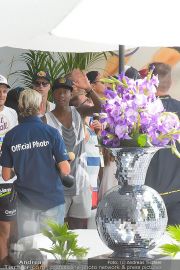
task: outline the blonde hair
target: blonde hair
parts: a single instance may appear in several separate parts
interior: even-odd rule
[[[19,99],[19,103],[18,108],[19,106],[20,115],[24,117],[31,116],[35,116],[39,114],[40,107],[42,100],[42,95],[38,93],[38,92],[34,90],[29,88],[30,89],[25,89],[25,90],[21,92]]]

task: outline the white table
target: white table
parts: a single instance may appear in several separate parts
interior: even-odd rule
[[[90,258],[98,256],[104,254],[111,254],[113,251],[106,246],[102,241],[100,238],[96,229],[89,229],[85,230],[74,230],[74,232],[78,234],[78,243],[79,245],[84,247],[89,248],[89,251],[86,257],[86,258]],[[41,234],[36,234],[36,235],[25,237],[19,240],[17,244],[17,248],[19,248],[24,251],[29,249],[36,248],[34,249],[45,248],[50,248],[51,246],[51,241],[46,237]],[[160,250],[158,247],[163,244],[172,242],[172,239],[166,234],[164,234],[161,239],[157,242],[157,244],[155,248],[149,252],[152,255],[156,255],[160,254]],[[54,259],[53,255],[46,253],[48,259]],[[176,258],[180,259],[180,253]]]
[[[99,258],[104,259],[108,263],[106,256],[101,256],[101,255],[112,254],[113,251],[108,248],[101,240],[96,229],[89,229],[85,230],[74,230],[78,235],[78,242],[79,246],[83,246],[84,247],[89,248],[89,252],[82,263],[86,263],[83,269],[87,269],[88,265],[86,259],[95,257],[99,256]],[[35,249],[35,255],[39,252],[37,249],[42,248],[51,248],[51,241],[46,237],[41,234],[36,234],[36,235],[25,237],[19,240],[15,248],[19,249],[20,252],[25,252],[31,249]],[[172,258],[165,257],[162,259],[167,261],[162,261],[162,267],[160,266],[159,270],[179,270],[180,268],[179,261],[175,260],[176,261],[168,261],[166,259],[170,260]],[[152,255],[156,255],[160,254],[159,246],[165,243],[171,243],[172,239],[165,233],[162,238],[158,241],[156,247],[149,253]],[[45,267],[47,266],[49,261],[54,260],[54,256],[49,253],[42,252],[40,253],[41,257],[41,261]],[[96,263],[100,264],[100,267],[104,267],[101,265],[102,261],[96,260],[95,265]],[[180,254],[177,255],[175,259],[180,259]],[[92,268],[95,269],[103,269],[101,268]],[[43,260],[42,258],[43,254]],[[134,269],[136,268],[131,268]]]
[[[112,253],[112,250],[111,250],[103,243],[99,237],[97,230],[93,229],[90,229],[86,230],[74,230],[73,232],[77,233],[78,235],[78,245],[84,247],[89,248],[88,254],[87,254],[86,258],[89,258],[104,254]],[[20,248],[20,250],[26,250],[34,248],[36,249],[43,248],[49,248],[51,247],[51,243],[50,239],[46,237],[41,234],[36,234],[36,235],[25,237],[19,240],[17,244],[17,248]],[[54,259],[53,255],[49,254],[51,253],[46,253],[48,259]]]

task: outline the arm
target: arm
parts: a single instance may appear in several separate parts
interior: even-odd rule
[[[85,73],[84,73],[78,69],[74,69],[72,73],[72,77],[73,83],[78,89],[83,89],[86,91],[86,95],[92,99],[94,106],[91,107],[86,105],[83,105],[78,108],[77,109],[81,116],[86,117],[84,116],[89,116],[96,112],[100,112],[101,110],[102,101],[101,100],[94,90],[93,90],[89,81]]]
[[[58,170],[59,170],[62,175],[68,175],[70,172],[70,165],[68,159],[69,161],[69,157],[65,146],[64,141],[62,137],[56,129],[56,134],[54,140],[53,150],[53,154],[55,158]]]
[[[96,135],[100,135],[102,130],[102,125],[98,120],[94,120],[92,123],[92,126],[96,134]]]
[[[2,178],[6,181],[10,180],[15,174],[13,169],[13,161],[10,149],[10,146],[8,144],[9,138],[7,133],[4,138],[1,150],[2,150],[1,156],[0,159],[0,164],[2,167]]]
[[[94,112],[95,113],[101,112],[101,108],[102,102],[98,95],[96,93],[93,89],[90,89],[88,93],[88,97],[90,97],[91,98],[94,105],[93,106],[83,105],[78,107],[77,110],[81,115],[83,117],[87,116],[91,116]]]
[[[57,165],[57,166],[59,170],[62,175],[66,175],[70,174],[70,165],[68,161],[61,161],[63,162],[59,162]]]
[[[4,167],[2,167],[2,179],[3,177],[4,181],[7,181],[11,179],[12,177],[12,168]]]

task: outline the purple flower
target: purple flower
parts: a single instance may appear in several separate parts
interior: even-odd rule
[[[106,124],[106,130],[102,131],[103,144],[112,147],[116,147],[120,145],[121,140],[128,139],[132,139],[140,134],[146,134],[150,143],[159,146],[164,146],[170,143],[174,143],[176,140],[180,140],[180,124],[178,116],[172,113],[165,112],[163,105],[160,99],[156,97],[156,88],[158,85],[158,80],[157,76],[152,76],[151,72],[143,79],[137,80],[135,81],[126,77],[123,72],[118,77],[119,82],[115,81],[116,87],[116,91],[108,90],[105,91],[106,101],[103,107],[102,112],[101,122]]]
[[[117,95],[117,93],[112,90],[108,89],[107,88],[104,92],[104,94],[107,98],[111,99],[109,98],[115,98]]]

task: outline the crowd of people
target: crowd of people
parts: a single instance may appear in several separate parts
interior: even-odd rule
[[[6,78],[0,74],[0,120],[1,156],[0,163],[1,167],[0,188],[0,260],[3,264],[8,257],[8,249],[10,241],[16,241],[22,237],[40,233],[45,226],[47,219],[51,219],[60,224],[67,222],[70,229],[87,229],[92,210],[96,208],[99,201],[107,190],[117,184],[115,177],[115,159],[107,150],[97,147],[100,134],[104,127],[100,122],[98,113],[101,112],[104,90],[112,87],[102,82],[100,73],[96,71],[91,71],[86,74],[77,68],[65,77],[56,79],[52,85],[48,72],[41,70],[34,75],[31,89],[24,89],[20,87],[11,90]],[[162,194],[166,204],[169,218],[169,224],[180,224],[180,219],[176,212],[180,210],[179,182],[180,172],[179,160],[171,154],[169,148],[157,153],[153,158],[147,173],[146,184],[152,187]],[[157,89],[157,94],[161,99],[167,111],[171,111],[180,114],[180,101],[171,98],[168,93],[171,83],[171,67],[162,63],[152,63],[155,67],[154,74],[158,74],[160,83]],[[126,76],[135,79],[141,79],[141,74],[135,69],[131,67],[126,70]],[[48,101],[48,94],[51,89],[53,102]],[[68,179],[72,180],[70,185],[66,185],[63,179]]]

